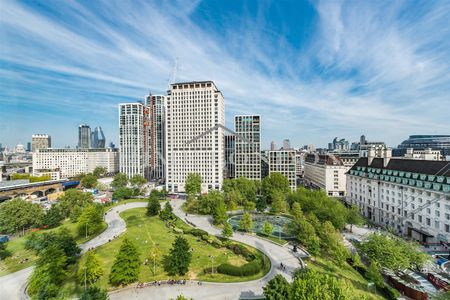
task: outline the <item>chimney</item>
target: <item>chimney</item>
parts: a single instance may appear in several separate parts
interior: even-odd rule
[[[384,167],[388,167],[387,166],[392,156],[392,149],[390,148],[386,148],[382,151],[384,152],[383,155],[383,163]]]

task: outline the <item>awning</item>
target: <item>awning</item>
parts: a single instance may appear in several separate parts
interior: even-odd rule
[[[410,228],[414,231],[425,236],[430,237],[434,237],[434,236],[423,230],[415,228]]]

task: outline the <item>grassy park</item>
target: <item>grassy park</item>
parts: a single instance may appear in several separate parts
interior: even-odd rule
[[[157,217],[148,217],[146,214],[146,208],[134,208],[121,213],[121,217],[127,222],[127,232],[116,239],[94,250],[102,263],[104,274],[99,280],[96,285],[103,288],[111,288],[108,282],[110,270],[122,242],[125,237],[132,239],[139,251],[142,264],[140,271],[139,278],[139,282],[148,282],[156,280],[171,279],[192,279],[204,281],[225,282],[235,282],[252,280],[262,277],[269,269],[269,267],[255,275],[244,277],[238,277],[216,273],[214,274],[205,273],[205,268],[209,269],[211,265],[211,260],[210,255],[214,256],[214,270],[219,264],[227,262],[237,266],[245,264],[247,261],[242,257],[235,254],[230,250],[225,248],[216,248],[199,238],[189,234],[184,234],[193,250],[193,258],[189,268],[189,273],[181,277],[173,276],[169,276],[164,269],[163,264],[164,255],[168,253],[177,234],[173,233],[171,229],[167,228],[164,222]],[[188,226],[178,220],[176,225],[181,228]],[[155,265],[152,253],[156,253],[155,260]],[[258,250],[248,247],[251,251],[255,252]],[[147,264],[143,264],[146,259],[148,260]]]

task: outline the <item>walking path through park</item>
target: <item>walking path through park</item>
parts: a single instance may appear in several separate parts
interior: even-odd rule
[[[264,285],[277,274],[281,274],[289,280],[293,271],[300,267],[300,261],[297,256],[305,254],[300,252],[295,254],[286,246],[281,246],[255,236],[245,234],[235,233],[231,239],[241,242],[256,248],[265,253],[271,261],[272,266],[268,274],[261,279],[252,281],[237,283],[213,283],[203,282],[199,286],[197,282],[191,281],[184,285],[173,285],[151,286],[139,289],[135,288],[124,289],[110,294],[110,299],[156,299],[167,300],[181,294],[189,298],[198,299],[231,299],[236,300],[241,297],[246,299],[257,298],[262,295]],[[191,215],[187,215],[180,209],[184,201],[179,199],[175,199],[170,201],[174,209],[173,212],[181,219],[213,235],[220,235],[221,231],[211,225],[211,219],[209,216]],[[279,269],[281,262],[285,267],[284,271]]]
[[[133,202],[113,207],[105,216],[105,221],[108,226],[106,230],[96,237],[80,246],[82,253],[91,248],[96,248],[104,244],[110,240],[126,231],[126,222],[118,215],[123,211],[128,209],[147,206],[147,202]],[[27,299],[25,291],[27,280],[32,271],[33,267],[31,267],[0,277],[0,299],[10,300],[21,299]]]
[[[232,239],[254,247],[265,253],[271,261],[272,266],[269,272],[264,278],[253,281],[238,283],[210,283],[204,282],[200,285],[196,282],[189,282],[185,285],[166,285],[142,288],[126,288],[110,294],[110,299],[169,299],[181,294],[196,299],[228,299],[251,298],[262,294],[262,287],[277,274],[281,274],[288,279],[291,279],[291,275],[294,270],[300,267],[300,261],[298,256],[305,253],[294,253],[286,246],[281,246],[255,236],[245,234],[235,233]],[[129,209],[148,206],[146,202],[133,202],[114,207],[104,215],[108,228],[98,236],[80,246],[83,252],[103,245],[126,230],[126,222],[118,215],[122,212]],[[25,289],[27,280],[32,271],[32,266],[14,273],[0,277],[0,299],[26,299]],[[175,214],[180,218],[213,235],[220,235],[221,231],[212,226],[208,216],[187,215],[181,210],[182,200],[176,199],[171,201]],[[279,270],[281,262],[285,266],[285,270]]]

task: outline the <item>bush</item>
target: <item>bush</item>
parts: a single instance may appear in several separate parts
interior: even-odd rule
[[[249,251],[246,247],[240,244],[232,243],[231,243],[226,246],[226,247],[231,250],[237,255],[241,255],[248,261],[254,260],[255,259],[255,255]]]
[[[400,295],[399,291],[398,291],[387,284],[384,283],[383,285],[376,285],[377,290],[384,295],[387,299],[392,300],[398,299],[398,298]]]
[[[261,263],[259,259],[256,259],[248,263],[238,267],[227,263],[222,264],[218,266],[217,270],[219,273],[234,276],[249,276],[254,275],[259,273],[262,267]]]
[[[196,228],[189,230],[189,234],[193,235],[197,237],[201,237],[205,235],[209,235],[208,234],[206,231]]]

